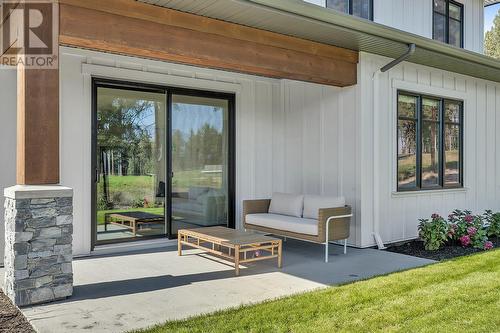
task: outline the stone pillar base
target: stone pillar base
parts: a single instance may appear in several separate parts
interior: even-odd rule
[[[73,218],[72,189],[60,186],[31,186],[17,185],[4,190],[5,202],[5,278],[4,291],[16,306],[25,306],[63,299],[72,295],[73,290],[72,249]]]

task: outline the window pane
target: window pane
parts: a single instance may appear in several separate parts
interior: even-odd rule
[[[423,98],[422,102],[423,118],[425,120],[439,121],[439,117],[440,101],[431,99]]]
[[[352,5],[353,3],[353,7],[352,14],[355,16],[367,19],[371,19],[371,14],[370,16],[371,10],[371,1],[369,0],[353,0]]]
[[[454,18],[458,20],[461,20],[461,14],[462,8],[459,6],[452,3],[450,3],[449,6],[449,14],[451,18]]]
[[[434,11],[444,14],[446,13],[446,1],[444,0],[434,0]]]
[[[449,26],[449,44],[453,45],[457,47],[461,47],[461,22],[456,20],[450,19]]]
[[[445,122],[449,122],[458,123],[460,122],[460,115],[461,103],[457,102],[450,101],[446,101],[445,104]]]
[[[417,97],[413,96],[401,95],[401,93],[398,97],[398,117],[416,118],[417,101]]]
[[[172,233],[176,234],[178,229],[219,225],[228,226],[228,183],[229,161],[228,157],[229,131],[229,101],[225,99],[220,99],[204,97],[172,94],[172,151],[171,155],[173,172],[172,183]]]
[[[346,13],[349,13],[349,10],[348,5],[349,1],[347,0],[327,0],[327,7],[330,8]]]
[[[422,131],[422,187],[431,187],[439,184],[439,123],[424,121],[423,120]]]
[[[99,87],[97,91],[97,146],[96,154],[99,177],[96,196],[97,226],[97,241],[106,241],[166,234],[164,217],[165,209],[166,160],[166,113],[165,94],[141,91]]]
[[[416,187],[416,122],[408,120],[399,120],[398,123],[398,189],[410,189]]]
[[[433,35],[433,39],[436,40],[443,42],[446,42],[446,20],[445,16],[437,13],[434,13],[434,20],[433,25],[434,23]]]
[[[451,185],[460,183],[459,173],[460,157],[460,125],[451,125],[447,124],[445,127],[444,139],[445,151],[445,177],[444,181],[445,185]]]

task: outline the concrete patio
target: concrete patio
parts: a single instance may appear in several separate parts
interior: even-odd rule
[[[277,269],[274,261],[265,261],[242,267],[241,277],[235,277],[233,267],[224,261],[195,250],[186,251],[184,256],[178,258],[175,246],[151,250],[99,256],[78,259],[73,263],[75,284],[73,297],[65,301],[21,309],[38,332],[121,332],[146,327],[172,319],[178,319],[249,303],[253,303],[324,287],[425,265],[433,261],[372,249],[359,249],[349,248],[347,255],[342,255],[342,246],[331,246],[330,264],[323,263],[323,247],[319,245],[289,240],[284,245],[284,269]]]

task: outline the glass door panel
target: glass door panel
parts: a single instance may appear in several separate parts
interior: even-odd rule
[[[161,90],[157,92],[137,89],[119,88],[97,85],[96,90],[96,128],[95,132],[96,190],[96,241],[99,243],[142,238],[151,236],[166,235],[165,210],[165,191],[167,163],[166,148],[167,144],[166,125],[166,95]]]
[[[173,94],[171,98],[171,127],[172,131],[171,148],[172,170],[171,189],[172,193],[171,202],[171,234],[177,234],[177,229],[220,225],[228,226],[229,190],[229,164],[228,160],[229,146],[229,100],[216,98],[177,94]]]

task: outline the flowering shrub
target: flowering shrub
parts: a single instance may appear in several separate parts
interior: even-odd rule
[[[419,226],[419,234],[420,238],[424,241],[424,246],[426,250],[438,250],[441,246],[445,244],[448,238],[449,227],[445,219],[437,214],[433,214],[430,220],[426,219],[421,219]]]
[[[432,214],[431,219],[421,219],[419,226],[419,235],[423,242],[426,250],[437,250],[449,242],[457,243],[464,247],[473,246],[474,248],[488,250],[493,248],[493,243],[488,240],[488,236],[500,234],[500,213],[493,214],[491,211],[487,211],[482,215],[473,215],[471,211],[457,209],[452,212],[446,220],[438,214]],[[489,226],[485,228],[484,221],[488,222]]]
[[[474,216],[471,212],[466,210],[464,211],[456,209],[448,217],[448,221],[453,229],[454,231],[451,239],[459,242],[464,247],[471,245],[476,248],[480,249],[484,248],[484,245],[487,240],[487,232],[485,228],[482,216],[478,215]]]

